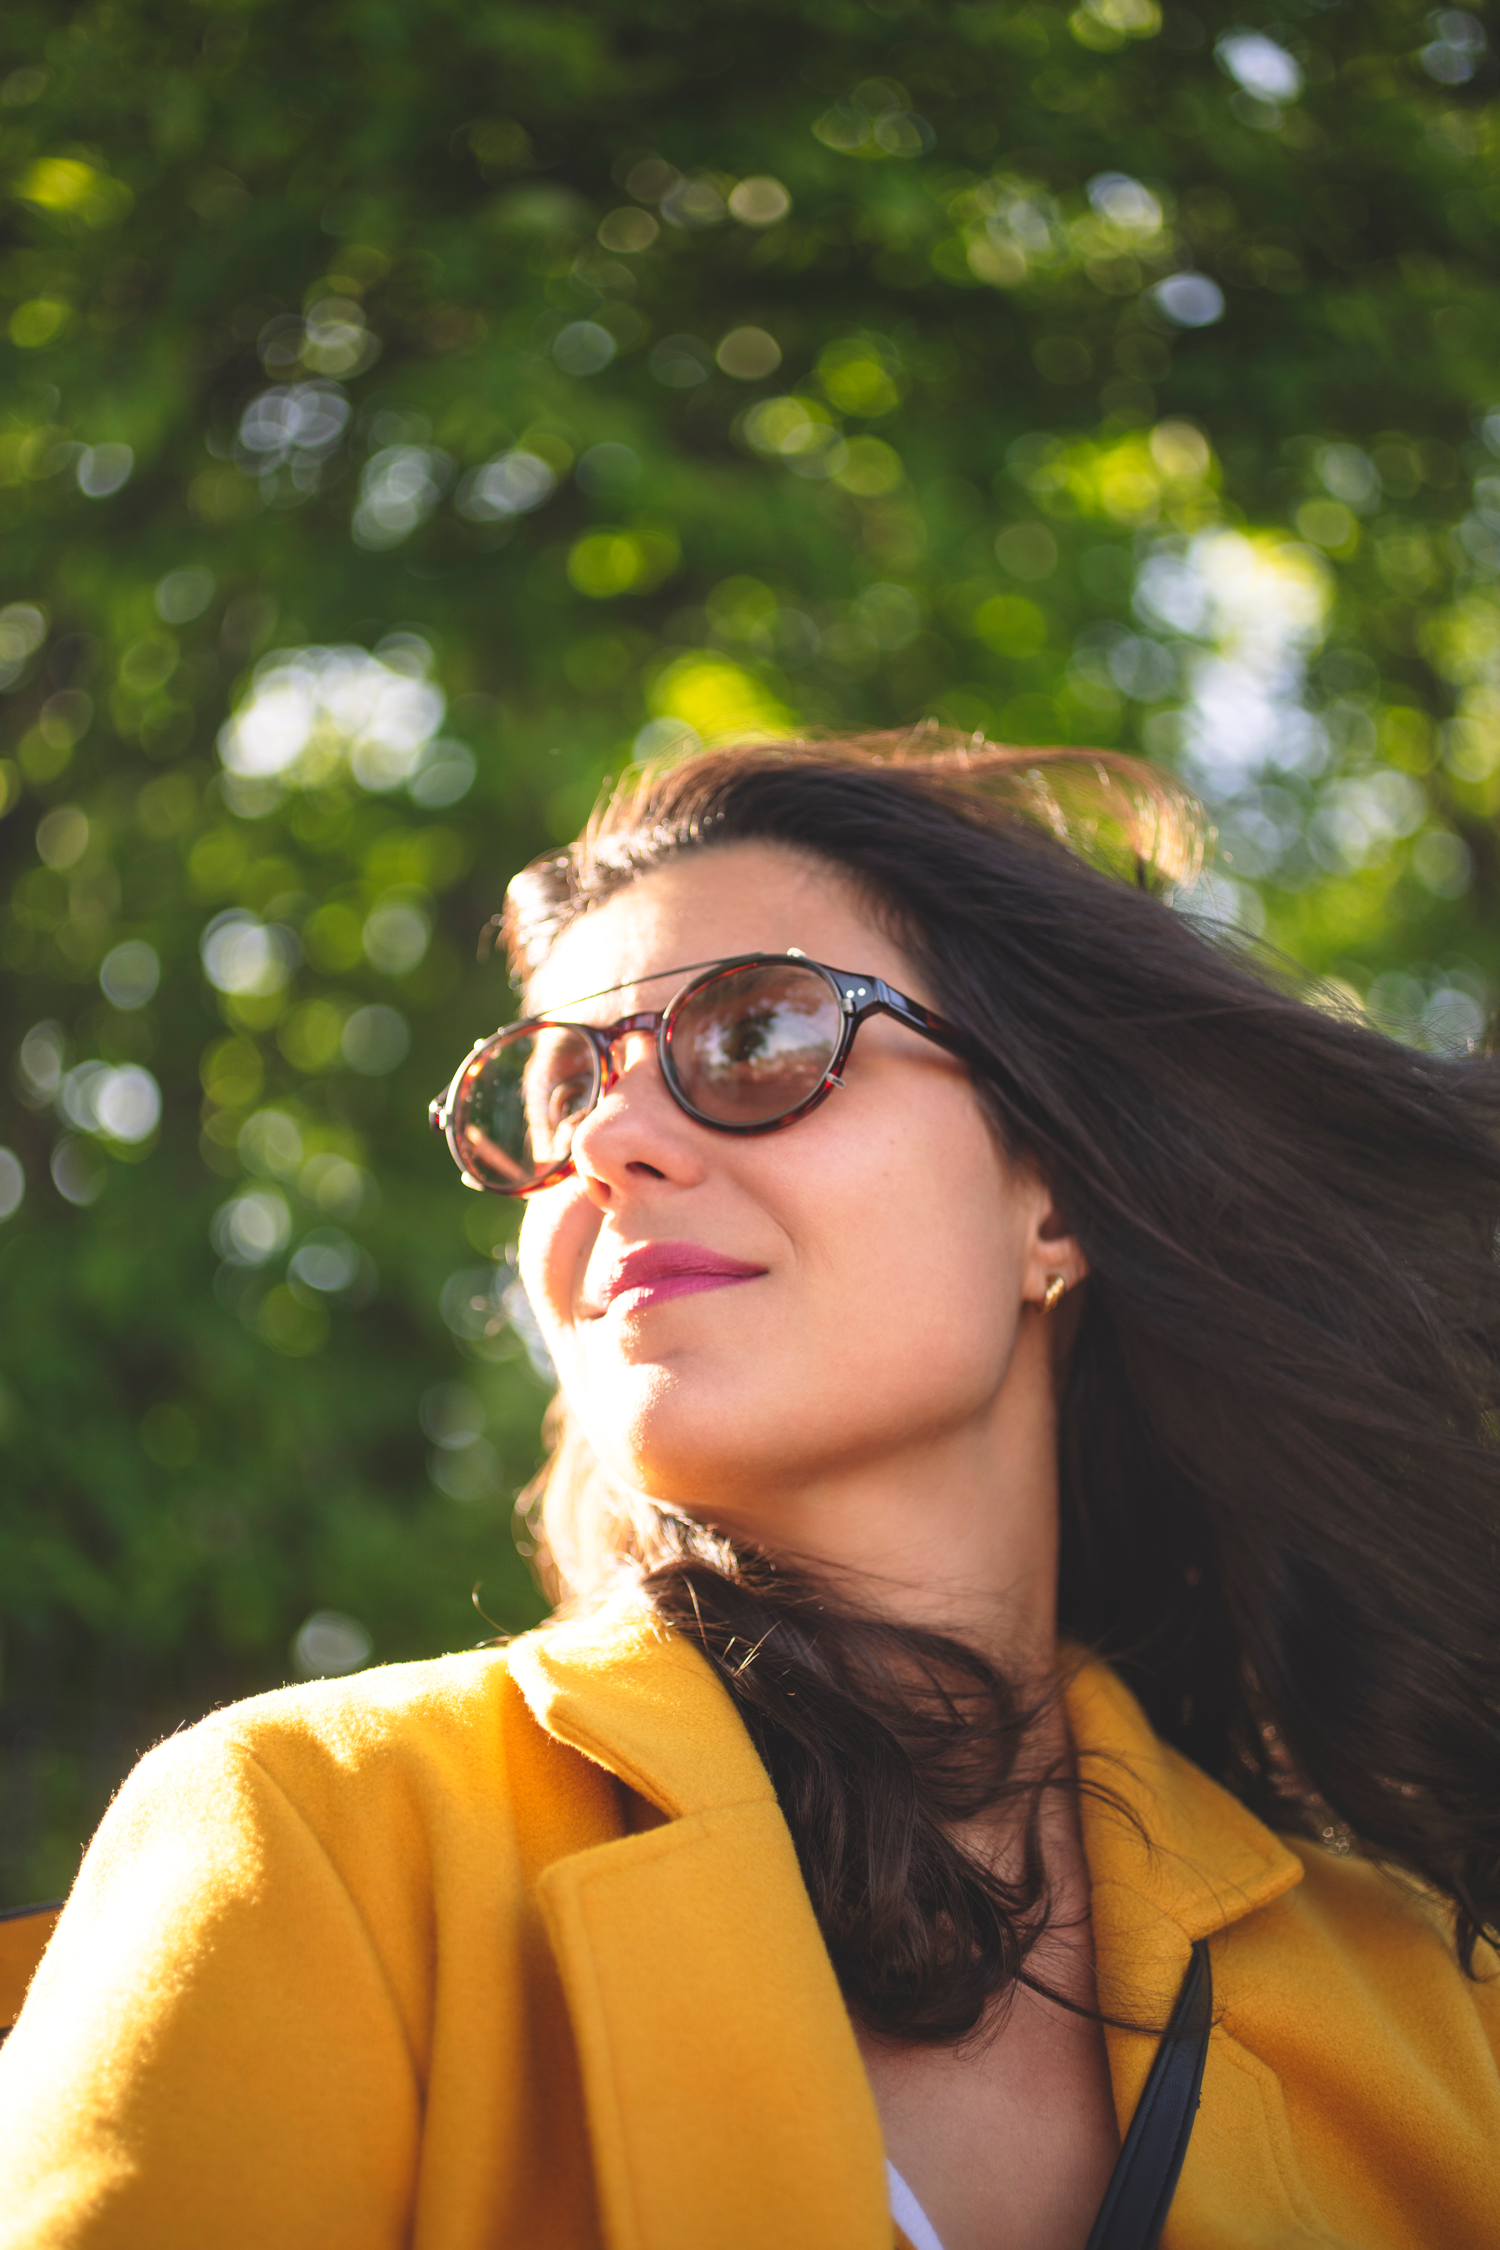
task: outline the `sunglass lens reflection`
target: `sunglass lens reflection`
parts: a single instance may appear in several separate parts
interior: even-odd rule
[[[778,964],[721,972],[693,988],[671,1015],[667,1049],[680,1090],[696,1112],[716,1122],[739,1126],[769,1123],[791,1112],[817,1091],[832,1064],[842,1031],[842,1014],[833,988],[817,973],[791,965]]]
[[[499,1037],[480,1052],[465,1074],[454,1110],[454,1137],[471,1173],[493,1187],[515,1191],[529,1184],[569,1155],[574,1127],[592,1106],[597,1088],[597,1061],[590,1041],[566,1027],[544,1026],[538,1030]]]

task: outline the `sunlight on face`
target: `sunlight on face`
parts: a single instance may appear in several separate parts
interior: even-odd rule
[[[754,1524],[758,1508],[881,1458],[910,1453],[992,1414],[1015,1342],[1029,1235],[1046,1192],[1003,1158],[961,1063],[902,1026],[880,1016],[862,1026],[845,1071],[845,1087],[787,1130],[742,1139],[695,1123],[667,1094],[649,1037],[633,1036],[618,1049],[619,1082],[573,1134],[576,1175],[529,1200],[522,1230],[521,1269],[572,1406],[612,1474],[651,1497]],[[941,1003],[837,872],[782,847],[743,843],[685,857],[637,881],[567,931],[527,997],[534,1012],[681,964],[794,948],[840,969],[874,974],[929,1006]],[[577,1011],[598,1022],[665,1006],[676,984],[665,978]]]

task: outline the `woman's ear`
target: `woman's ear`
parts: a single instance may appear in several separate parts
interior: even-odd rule
[[[1047,1184],[1039,1179],[1025,1251],[1022,1292],[1022,1300],[1050,1313],[1087,1275],[1090,1267],[1084,1253]]]

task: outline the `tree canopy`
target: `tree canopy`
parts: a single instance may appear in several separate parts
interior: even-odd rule
[[[509,1263],[515,1208],[462,1192],[424,1105],[512,999],[474,944],[516,864],[577,829],[605,776],[648,751],[741,728],[948,723],[1009,742],[1123,745],[1175,767],[1205,796],[1220,838],[1196,907],[1271,938],[1399,1036],[1446,1048],[1482,1039],[1500,963],[1500,309],[1492,285],[1500,202],[1490,14],[1335,0],[1160,8],[1155,0],[633,0],[323,0],[97,0],[66,12],[16,0],[1,26],[0,891],[9,1077],[0,1153],[4,1904],[63,1888],[110,1787],[151,1738],[221,1700],[297,1677],[450,1648],[541,1614],[508,1517],[535,1458],[547,1383]]]

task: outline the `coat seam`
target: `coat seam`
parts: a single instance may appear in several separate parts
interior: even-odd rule
[[[309,1819],[255,1750],[242,1745],[245,1761],[260,1775],[313,1846],[348,1908],[399,2034],[419,2104],[425,2099],[425,2082],[406,2019],[381,1951],[344,1875]]]
[[[610,2111],[608,2122],[615,2145],[614,2175],[621,2193],[612,2199],[601,2156],[605,2154],[592,2116],[588,2134],[601,2220],[613,2250],[639,2250],[643,2242],[639,2193],[629,2157],[622,2087],[613,2047],[605,2029],[608,2017],[595,1942],[582,1893],[588,1879],[585,1875],[577,1880],[573,1901],[568,1900],[566,1887],[545,1918],[550,1922],[558,1907],[574,1906],[586,1943],[574,1950],[573,1974],[586,1979],[587,1991],[577,1990],[577,2002],[585,2002],[598,2034],[588,2042],[601,2060]],[[589,2058],[576,2007],[565,1976],[564,1989],[582,2070],[586,2111],[591,2111]],[[543,1893],[544,1910],[551,1904]]]

